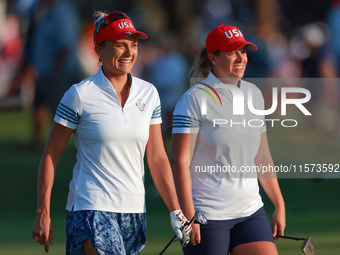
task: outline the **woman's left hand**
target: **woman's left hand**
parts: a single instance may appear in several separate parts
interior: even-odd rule
[[[272,219],[272,223],[273,227],[272,230],[273,238],[276,240],[282,239],[276,236],[283,236],[286,225],[286,219],[285,210],[283,209],[276,209],[273,215]]]

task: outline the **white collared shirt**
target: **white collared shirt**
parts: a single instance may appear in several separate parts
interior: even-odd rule
[[[190,167],[192,182],[192,191],[195,209],[204,213],[210,220],[225,220],[246,217],[257,211],[264,204],[259,194],[259,187],[256,173],[242,172],[255,166],[254,159],[259,148],[262,132],[266,131],[264,116],[257,116],[250,112],[247,105],[247,101],[250,91],[252,92],[253,104],[256,109],[264,110],[264,102],[261,91],[253,84],[241,80],[240,89],[244,96],[244,115],[237,115],[233,114],[233,91],[238,88],[233,85],[224,84],[210,72],[209,76],[189,89],[182,97],[177,104],[174,112],[173,123],[173,133],[198,133]]]
[[[150,124],[161,124],[161,111],[160,100],[156,88],[151,84],[138,78],[131,76],[131,87],[129,96],[123,108],[115,90],[100,68],[96,74],[71,87],[65,94],[58,107],[54,121],[75,130],[74,134],[77,151],[77,161],[73,170],[73,177],[70,183],[66,210],[85,210],[96,210],[123,213],[145,213],[144,164],[144,157],[146,145],[148,141]]]

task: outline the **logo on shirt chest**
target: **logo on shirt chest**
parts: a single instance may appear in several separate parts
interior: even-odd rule
[[[145,107],[145,106],[144,102],[140,99],[138,99],[136,103],[137,108],[141,111],[144,111]]]

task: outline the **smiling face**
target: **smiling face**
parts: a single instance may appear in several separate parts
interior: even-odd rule
[[[209,58],[213,65],[212,71],[217,78],[223,79],[227,79],[231,84],[236,85],[239,80],[243,77],[248,60],[246,50],[247,52],[246,46],[244,46],[233,52],[226,52],[220,51],[218,55],[214,55],[213,53],[209,53]]]
[[[95,50],[99,56],[102,61],[104,74],[108,77],[116,77],[126,75],[131,72],[131,70],[136,61],[138,54],[138,42],[135,35],[130,36],[119,40],[114,41],[106,40],[102,45],[95,46]]]

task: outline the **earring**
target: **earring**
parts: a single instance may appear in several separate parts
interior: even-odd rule
[[[215,65],[217,63],[214,61],[212,61],[212,64]]]
[[[99,60],[97,64],[97,67],[101,67],[103,63],[102,62],[101,58],[99,58]]]

